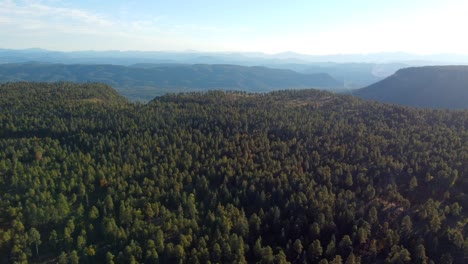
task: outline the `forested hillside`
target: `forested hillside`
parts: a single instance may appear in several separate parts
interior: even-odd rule
[[[313,90],[283,91],[261,94],[215,92],[168,95],[156,98],[147,104],[129,103],[103,84],[39,83],[8,83],[0,86],[0,263],[7,263],[289,263],[466,263],[468,255],[468,196],[468,111],[422,110],[368,102],[352,97]]]
[[[468,109],[468,66],[429,66],[425,67],[417,67],[402,69],[398,71],[393,75],[381,81],[352,93],[362,98],[403,105],[428,108],[451,109]]]
[[[105,65],[56,64],[24,63],[26,64],[0,64],[0,82],[30,81],[43,82],[67,81],[74,82],[101,82],[115,87],[119,93],[132,100],[138,100],[149,101],[155,97],[170,93],[214,90],[241,90],[251,92],[267,92],[280,89],[301,88],[321,88],[326,89],[339,88],[343,85],[326,73],[303,74],[290,70],[268,68],[264,67],[249,67],[233,65],[215,65],[199,64],[195,65],[171,64],[142,64],[131,66]]]

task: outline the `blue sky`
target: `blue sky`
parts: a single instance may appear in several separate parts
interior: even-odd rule
[[[154,0],[117,0],[113,1],[97,0],[45,0],[41,1],[27,0],[0,0],[0,48],[41,48],[55,50],[162,50],[181,51],[188,50],[211,51],[246,51],[272,53],[291,51],[308,54],[332,54],[390,52],[400,51],[421,54],[446,53],[457,53],[468,54],[468,39],[465,28],[468,23],[468,1],[464,0],[321,0],[234,0],[230,1],[218,0],[166,1]]]

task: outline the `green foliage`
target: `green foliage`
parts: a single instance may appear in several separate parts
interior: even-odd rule
[[[257,263],[411,263],[463,263],[467,253],[467,201],[468,115],[467,111],[433,111],[412,109],[361,101],[355,98],[311,90],[276,92],[258,95],[236,92],[215,92],[169,95],[158,98],[145,105],[126,102],[106,85],[59,83],[55,84],[11,83],[0,87],[0,262],[119,263]],[[413,176],[418,185],[409,189]]]

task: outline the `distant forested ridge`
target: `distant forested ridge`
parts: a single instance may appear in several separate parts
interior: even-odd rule
[[[409,54],[390,54],[356,55],[314,56],[292,53],[285,53],[273,55],[258,53],[241,53],[223,52],[219,53],[205,52],[169,52],[115,51],[88,51],[62,52],[37,49],[17,50],[0,49],[0,64],[28,64],[32,63],[41,64],[119,65],[134,67],[144,67],[204,64],[215,64],[249,66],[261,66],[279,69],[287,69],[306,74],[326,73],[340,82],[339,88],[355,89],[365,87],[378,81],[392,74],[397,70],[408,65],[405,61],[414,61],[410,65],[414,65],[415,61],[419,64],[430,64],[433,59],[421,57],[415,58]],[[156,94],[146,91],[144,100],[152,99]],[[435,61],[445,61],[442,57]],[[459,55],[455,57],[464,61]],[[134,97],[139,94],[130,94]],[[143,93],[144,89],[137,91]],[[314,85],[315,88],[323,88]],[[114,85],[116,89],[121,88]]]
[[[146,104],[128,102],[105,84],[41,83],[18,82],[0,85],[0,263],[315,263],[466,263],[468,255],[468,162],[468,111],[451,111],[416,109],[365,101],[354,97],[313,90],[288,90],[260,94],[214,91],[203,93],[174,94],[158,97]]]
[[[392,103],[411,106],[430,108],[461,109],[468,109],[468,66],[429,66],[425,67],[418,67],[401,69],[391,76],[381,81],[352,93],[363,98]]]
[[[240,90],[250,92],[267,92],[280,89],[303,88],[317,88],[326,89],[339,88],[343,85],[328,74],[322,73],[304,74],[289,70],[260,67],[249,67],[233,65],[216,65],[200,64],[192,65],[170,64],[140,64],[132,66],[105,65],[55,64],[25,63],[27,64],[0,64],[0,82],[30,81],[47,82],[65,81],[76,82],[102,82],[114,86],[123,95],[130,99],[147,101],[155,97],[168,93],[214,90]]]

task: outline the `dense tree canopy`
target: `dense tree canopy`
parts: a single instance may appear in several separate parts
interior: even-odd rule
[[[467,199],[468,181],[468,111],[429,111],[365,102],[355,98],[312,90],[275,92],[266,94],[212,92],[170,95],[157,98],[146,105],[129,103],[103,84],[40,83],[11,83],[0,86],[0,262],[119,263],[244,263],[248,262],[277,263],[464,263],[468,256]]]

